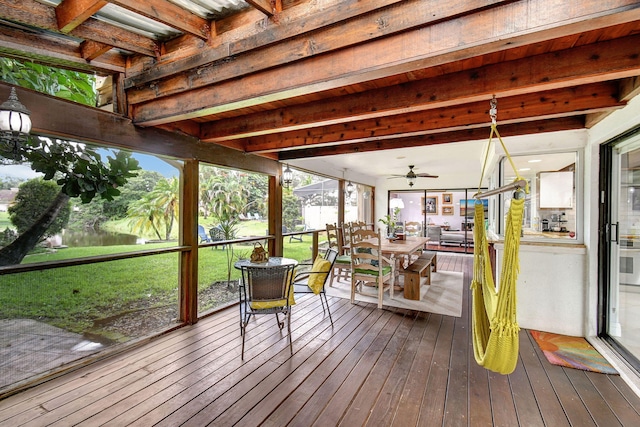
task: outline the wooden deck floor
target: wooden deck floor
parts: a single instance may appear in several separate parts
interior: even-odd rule
[[[378,310],[373,304],[352,304],[336,297],[330,300],[335,325],[332,330],[315,295],[300,297],[292,318],[294,357],[290,357],[286,340],[281,336],[272,317],[262,317],[250,325],[244,364],[240,359],[240,339],[237,309],[230,309],[135,348],[80,369],[0,401],[0,425],[15,426],[25,425],[200,426],[208,425],[327,426],[419,426],[519,426],[640,426],[640,400],[618,376],[610,376],[551,366],[525,330],[521,332],[521,357],[516,371],[508,376],[496,375],[475,365],[470,334],[468,283],[470,279],[471,257],[444,255],[438,257],[440,270],[465,271],[465,288],[462,318],[389,309]]]

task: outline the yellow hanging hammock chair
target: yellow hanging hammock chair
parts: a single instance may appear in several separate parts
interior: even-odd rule
[[[519,344],[519,329],[516,316],[516,283],[519,270],[519,250],[525,197],[517,198],[513,197],[506,220],[504,251],[499,287],[496,289],[493,276],[484,222],[484,206],[476,200],[474,215],[474,267],[471,287],[472,293],[472,326],[474,354],[477,363],[487,369],[502,374],[509,374],[514,371],[518,360]],[[497,136],[517,176],[516,181],[522,180],[498,133],[496,122],[496,103],[495,96],[491,103],[492,126],[480,183],[481,187],[493,135]],[[524,190],[528,193],[526,185]]]

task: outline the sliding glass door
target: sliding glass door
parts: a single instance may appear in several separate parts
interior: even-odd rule
[[[640,192],[640,132],[610,146],[607,155],[602,156],[608,163],[601,169],[607,173],[607,188],[603,188],[601,194],[608,206],[600,212],[605,219],[601,228],[604,232],[601,244],[606,246],[608,253],[604,252],[608,264],[600,269],[608,273],[602,282],[603,288],[600,293],[602,312],[601,334],[609,340],[631,364],[640,367]]]
[[[397,208],[397,221],[407,227],[407,232],[412,233],[418,232],[420,235],[430,237],[429,248],[433,250],[468,253],[473,253],[473,201],[470,196],[478,190],[462,189],[456,190],[406,190],[389,192],[389,214],[393,214],[393,210]],[[381,222],[376,226],[382,226]]]

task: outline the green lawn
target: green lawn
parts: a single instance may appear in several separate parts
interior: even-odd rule
[[[64,329],[79,333],[91,332],[100,334],[95,325],[98,320],[112,317],[127,311],[171,305],[177,306],[179,253],[169,253],[107,262],[0,276],[0,318],[28,318],[46,322]],[[27,256],[23,263],[33,263],[129,252],[145,249],[175,246],[176,242],[128,246],[117,246],[70,248]],[[215,286],[226,286],[227,274],[227,249],[204,247],[199,249],[199,292]],[[285,256],[308,262],[311,257],[311,235],[303,236],[303,242],[285,240],[284,249]],[[233,245],[233,253],[229,252],[232,265],[239,257],[249,257],[253,244]],[[257,221],[247,221],[242,233],[253,234],[264,234],[265,223]],[[207,301],[200,309],[204,311],[216,306],[217,300]],[[240,276],[239,271],[231,267],[231,279],[236,280]]]
[[[7,227],[12,229],[14,228],[9,219],[9,215],[8,213],[4,211],[0,211],[0,231],[4,231]]]

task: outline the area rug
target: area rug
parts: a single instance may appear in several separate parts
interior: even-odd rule
[[[439,271],[431,274],[431,286],[421,285],[421,300],[408,300],[404,298],[403,291],[395,291],[392,300],[386,291],[383,298],[383,306],[387,306],[414,310],[457,317],[461,317],[462,311],[462,294],[463,276],[462,272]],[[350,299],[350,282],[342,281],[337,281],[331,286],[326,286],[325,290],[329,296]],[[356,301],[360,301],[377,304],[377,288],[363,286],[363,293],[356,293]]]
[[[555,365],[589,371],[608,374],[618,374],[617,370],[610,365],[603,356],[582,337],[574,337],[545,332],[533,331],[533,329],[530,333],[540,347],[548,361]]]

